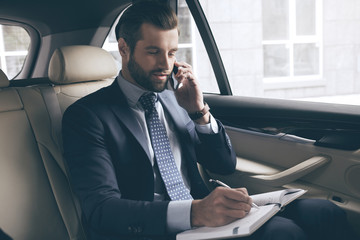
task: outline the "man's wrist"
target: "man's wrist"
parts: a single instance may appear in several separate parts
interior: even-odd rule
[[[204,120],[205,123],[204,123],[202,124],[195,121],[192,121],[195,123],[195,127],[197,132],[203,134],[217,134],[219,131],[219,127],[216,120],[212,115],[213,114],[209,113],[209,120]],[[207,122],[209,123],[206,124],[206,121]]]
[[[210,116],[211,116],[210,112],[207,112],[205,115],[200,118],[199,118],[195,120],[192,120],[196,123],[200,125],[205,125],[210,123]]]
[[[200,200],[193,200],[191,206],[191,227],[197,227],[204,226],[199,219],[199,216],[202,214],[198,212],[198,206],[197,206],[200,202]]]
[[[191,119],[195,121],[199,121],[199,123],[200,124],[201,124],[200,122],[204,122],[203,125],[209,123],[209,112],[210,108],[206,102],[204,102],[204,108],[199,111],[193,112],[188,114]],[[207,120],[207,122],[205,121],[203,120]]]

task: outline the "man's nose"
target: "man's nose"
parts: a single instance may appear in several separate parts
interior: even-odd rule
[[[172,61],[170,57],[166,54],[159,56],[158,63],[158,65],[161,69],[168,70],[171,68],[171,63]]]

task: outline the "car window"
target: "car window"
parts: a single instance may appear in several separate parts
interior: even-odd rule
[[[178,12],[180,36],[179,37],[179,49],[176,55],[177,61],[184,61],[192,65],[194,72],[197,77],[204,92],[211,93],[220,93],[219,88],[206,51],[202,40],[186,3],[185,0],[178,0]],[[119,67],[121,67],[121,58],[118,52],[117,43],[114,30],[117,22],[116,21],[104,43],[103,48],[111,53],[118,62]]]
[[[111,28],[111,29],[103,44],[102,48],[106,50],[110,53],[111,53],[117,63],[119,70],[121,67],[121,62],[122,62],[120,54],[118,50],[118,45],[115,34],[115,29],[117,21],[118,23],[119,16]]]
[[[27,31],[23,28],[18,26],[4,25],[0,25],[0,67],[5,73],[10,80],[17,76],[22,69],[25,59],[27,55],[30,44],[30,37]]]
[[[316,0],[245,0],[241,1],[233,0],[220,1],[208,0],[199,0],[211,28],[223,60],[232,90],[234,95],[271,98],[329,102],[360,105],[360,89],[359,76],[360,66],[358,29],[360,28],[359,13],[360,9],[357,1],[346,1],[336,0],[332,1]]]

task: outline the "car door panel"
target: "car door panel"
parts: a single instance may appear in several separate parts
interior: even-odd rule
[[[358,107],[353,106],[309,103],[301,102],[214,95],[206,94],[205,99],[210,105],[212,114],[217,118],[222,121],[226,128],[238,158],[236,172],[228,176],[220,176],[202,169],[202,173],[209,178],[218,178],[233,187],[246,187],[250,194],[274,190],[284,187],[297,187],[309,190],[306,197],[313,197],[327,199],[346,209],[353,223],[358,223],[357,230],[360,226],[360,153],[358,144],[360,112]]]

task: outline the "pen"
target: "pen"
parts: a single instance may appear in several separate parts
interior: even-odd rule
[[[215,182],[217,184],[226,188],[231,188],[231,187],[224,183],[219,180],[211,179],[209,179],[209,182]],[[252,205],[252,207],[259,209],[259,207],[254,203],[250,204]]]

